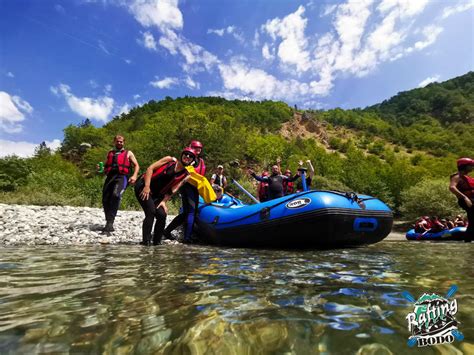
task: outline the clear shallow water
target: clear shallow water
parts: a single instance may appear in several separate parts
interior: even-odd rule
[[[138,246],[4,248],[0,250],[0,353],[171,353],[260,354],[264,353],[335,354],[390,350],[393,354],[408,353],[448,353],[456,348],[466,353],[474,349],[474,244],[452,243],[384,242],[363,248],[320,251],[279,251],[169,245],[149,248]],[[444,295],[453,283],[460,287],[455,296],[460,307],[456,319],[461,322],[459,329],[466,338],[449,346],[410,349],[406,344],[409,335],[405,316],[414,309],[399,293],[406,290],[418,298],[424,291]]]

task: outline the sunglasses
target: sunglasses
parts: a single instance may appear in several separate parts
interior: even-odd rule
[[[190,158],[190,159],[194,159],[194,156],[192,154],[188,153],[183,153],[183,157]]]

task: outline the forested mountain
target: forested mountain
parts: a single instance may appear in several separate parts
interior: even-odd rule
[[[70,125],[64,129],[65,137],[59,153],[52,154],[44,147],[39,148],[34,158],[23,160],[11,157],[0,160],[3,173],[0,199],[9,202],[40,203],[66,203],[92,205],[100,205],[101,178],[95,174],[95,165],[104,159],[115,135],[120,134],[126,137],[126,147],[134,152],[142,168],[165,155],[177,155],[182,147],[194,138],[204,142],[206,161],[211,173],[215,166],[223,163],[229,176],[238,179],[251,189],[252,182],[245,173],[248,167],[260,170],[266,169],[280,156],[284,167],[296,169],[298,161],[311,159],[316,170],[315,188],[349,190],[377,196],[397,210],[403,211],[404,200],[419,182],[434,181],[440,186],[447,183],[449,174],[455,170],[455,160],[460,156],[474,156],[474,72],[460,77],[398,94],[380,104],[363,109],[341,110],[343,109],[297,111],[285,103],[269,101],[255,102],[209,97],[166,98],[161,101],[151,101],[115,118],[102,127],[96,127],[87,120],[78,126]],[[444,200],[453,200],[447,189],[439,193]],[[133,197],[130,193],[125,205],[134,206]]]

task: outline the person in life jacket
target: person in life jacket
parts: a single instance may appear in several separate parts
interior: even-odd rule
[[[264,202],[268,200],[268,182],[259,182],[258,189],[258,198],[260,202]],[[264,177],[268,177],[269,175],[268,171],[264,171],[261,176]]]
[[[474,237],[474,178],[468,175],[474,168],[474,160],[470,158],[461,158],[457,160],[457,164],[458,172],[451,175],[449,188],[452,193],[457,197],[459,206],[467,212],[468,225],[466,230],[467,236],[466,241],[471,241]]]
[[[106,224],[102,231],[107,232],[115,231],[113,225],[117,212],[119,208],[122,196],[128,184],[133,185],[136,181],[140,167],[132,151],[124,149],[125,140],[123,136],[119,135],[114,137],[114,149],[108,152],[103,172],[107,175],[103,186],[102,199],[103,207],[106,220]],[[128,177],[131,170],[131,165],[133,165],[133,173],[131,177]]]
[[[263,182],[268,182],[268,200],[270,200],[284,196],[283,183],[285,181],[292,182],[299,178],[299,174],[292,177],[288,177],[284,175],[281,175],[278,165],[272,165],[272,174],[269,176],[263,177],[265,176],[257,176],[253,170],[249,169],[249,174],[258,181]]]
[[[167,239],[173,239],[171,232],[184,223],[184,242],[188,243],[192,242],[192,235],[194,226],[198,220],[198,214],[199,194],[196,187],[189,183],[186,183],[181,187],[180,192],[182,199],[182,212],[171,221],[164,231],[164,237]],[[196,157],[192,165],[197,173],[204,176],[206,172],[206,167],[204,161],[201,156],[203,148],[203,145],[200,141],[192,140],[189,146],[195,152]]]
[[[142,245],[150,245],[152,241],[154,245],[160,244],[165,226],[168,209],[166,204],[171,198],[181,187],[189,177],[189,174],[185,167],[191,165],[196,158],[196,153],[189,147],[185,147],[182,152],[179,160],[170,156],[165,157],[155,162],[148,167],[145,174],[140,177],[135,186],[135,194],[145,214],[145,218],[142,225]]]
[[[214,184],[218,185],[219,186],[224,189],[227,187],[227,179],[225,175],[224,174],[224,169],[222,165],[218,165],[217,168],[217,172],[212,175],[210,181],[211,185]]]
[[[295,186],[294,182],[287,180],[286,179],[283,183],[284,195],[288,195],[294,193],[295,191]],[[291,175],[291,170],[287,169],[284,175],[288,177],[289,178],[291,178],[292,174]]]

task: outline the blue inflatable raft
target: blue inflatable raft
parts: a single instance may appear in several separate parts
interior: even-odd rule
[[[443,230],[438,232],[434,232],[418,233],[413,229],[409,230],[406,234],[406,239],[411,240],[419,240],[417,241],[424,240],[441,240],[445,241],[450,240],[456,240],[461,241],[465,240],[466,234],[466,227],[457,227],[447,230]]]
[[[197,235],[202,242],[207,244],[237,247],[302,248],[318,248],[352,246],[371,244],[381,241],[390,233],[393,221],[392,211],[381,201],[371,196],[333,191],[305,191],[269,201],[250,205],[243,204],[240,200],[227,196],[231,201],[225,204],[213,203],[200,205],[200,221],[197,227]]]

